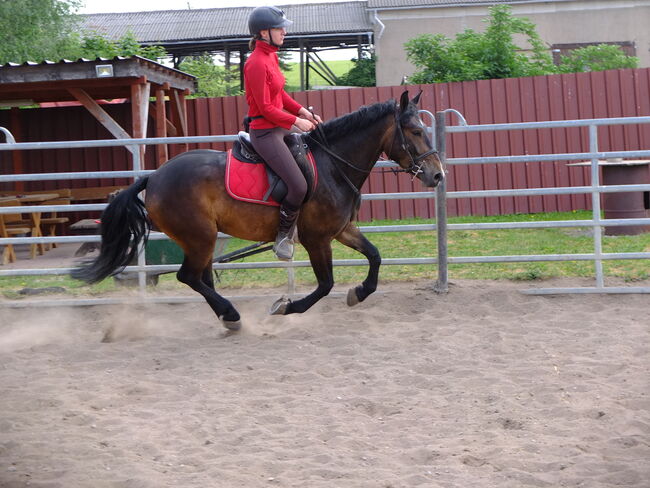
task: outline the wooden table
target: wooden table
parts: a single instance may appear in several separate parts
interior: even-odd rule
[[[10,198],[15,198],[22,205],[36,204],[59,198],[59,193],[40,193],[34,194],[16,195]],[[38,211],[22,212],[24,213],[28,213],[31,221],[31,237],[41,237],[43,236],[41,228],[41,216],[42,212]],[[37,251],[39,255],[44,255],[45,245],[41,243],[39,244],[31,244],[30,249],[30,257],[35,258]]]

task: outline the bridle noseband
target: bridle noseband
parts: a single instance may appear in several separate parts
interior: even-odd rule
[[[436,153],[436,149],[434,148],[418,155],[414,157],[409,148],[403,130],[400,119],[399,109],[395,109],[395,126],[396,126],[394,139],[391,145],[391,150],[395,143],[396,139],[399,139],[400,146],[408,155],[411,161],[409,167],[400,171],[402,171],[413,175],[412,180],[414,180],[419,174],[423,172],[422,167],[423,166],[422,161],[430,155]]]

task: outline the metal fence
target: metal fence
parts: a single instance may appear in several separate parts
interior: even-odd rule
[[[518,123],[446,126],[445,112],[437,112],[436,117],[436,129],[440,154],[448,165],[461,165],[539,162],[591,160],[591,186],[447,192],[441,188],[442,199],[438,202],[439,244],[439,279],[437,287],[441,290],[448,290],[447,267],[449,263],[474,263],[564,261],[593,261],[595,269],[595,287],[537,288],[522,291],[528,294],[597,293],[650,293],[650,287],[609,287],[604,284],[603,260],[649,259],[650,252],[620,253],[603,253],[602,227],[612,226],[649,225],[650,218],[622,219],[602,219],[600,197],[602,193],[650,191],[650,184],[624,185],[600,185],[599,159],[618,158],[650,158],[650,150],[599,152],[597,127],[601,126],[641,124],[650,124],[650,117],[635,117]],[[583,254],[561,254],[448,257],[446,230],[524,229],[529,228],[555,228],[559,227],[591,227],[593,231],[593,253]],[[445,216],[441,214],[446,207],[445,199],[541,195],[557,195],[562,194],[591,194],[592,220],[580,220],[533,222],[479,223],[448,224]],[[533,130],[571,127],[587,127],[589,139],[589,152],[583,153],[457,158],[446,160],[445,135],[449,133],[462,133],[492,131]]]
[[[523,291],[532,294],[581,293],[650,293],[650,287],[605,287],[602,263],[606,259],[650,259],[650,252],[622,253],[604,253],[602,249],[602,227],[610,226],[650,225],[650,219],[601,219],[600,194],[608,192],[650,191],[650,184],[602,186],[599,179],[598,159],[650,157],[650,150],[599,152],[597,127],[603,125],[650,124],[650,117],[640,117],[478,125],[466,125],[462,115],[452,108],[436,113],[435,120],[431,112],[421,111],[433,120],[429,129],[444,162],[449,165],[474,164],[525,163],[531,161],[560,161],[591,160],[591,186],[446,192],[445,181],[435,191],[367,194],[362,196],[363,200],[436,199],[437,222],[432,224],[365,226],[360,227],[363,233],[389,232],[437,231],[438,257],[389,258],[382,261],[383,265],[438,265],[438,279],[434,287],[435,291],[444,292],[448,291],[448,264],[504,262],[565,261],[594,261],[596,286],[577,288],[540,288]],[[586,226],[593,228],[594,252],[586,254],[563,254],[449,257],[448,253],[447,232],[457,230],[512,229]],[[592,220],[525,222],[448,224],[446,213],[447,199],[539,195],[584,194],[591,194],[593,213]],[[446,138],[449,133],[530,129],[587,127],[589,132],[590,151],[586,153],[574,153],[446,159]],[[112,140],[17,143],[6,129],[0,128],[8,142],[0,145],[0,151],[149,145],[224,142],[234,141],[237,136],[207,136]],[[152,173],[142,169],[139,151],[133,151],[133,171],[113,171],[0,175],[0,182],[85,179],[90,178],[140,177]],[[154,297],[146,293],[146,273],[174,272],[180,265],[145,265],[145,252],[141,252],[136,266],[128,266],[124,271],[137,273],[141,295],[137,301],[164,302],[202,301],[202,297]],[[97,298],[91,299],[2,301],[4,306],[65,306],[122,303],[134,298]],[[107,204],[75,204],[8,207],[0,208],[2,214],[37,211],[73,212],[102,210]],[[58,236],[54,237],[22,237],[0,238],[0,245],[12,244],[100,242],[100,236]],[[309,261],[269,262],[214,263],[214,269],[296,268],[310,266]],[[0,270],[0,276],[53,275],[67,275],[73,268]],[[334,266],[367,266],[366,259],[334,259]],[[454,113],[464,125],[446,126],[446,113]],[[152,232],[150,240],[168,239],[164,234]],[[377,166],[385,166],[391,163],[380,162]],[[291,273],[288,279],[292,287]]]

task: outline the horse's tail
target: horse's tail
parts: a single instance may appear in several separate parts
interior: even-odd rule
[[[105,209],[101,218],[101,234],[102,238],[100,254],[97,258],[70,272],[72,277],[89,283],[95,283],[100,281],[129,265],[137,255],[139,245],[143,240],[145,244],[151,229],[151,224],[146,213],[145,205],[138,195],[147,186],[148,176],[140,179],[125,190],[118,193]]]

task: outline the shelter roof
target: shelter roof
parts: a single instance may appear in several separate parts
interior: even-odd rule
[[[527,3],[533,2],[535,0],[368,0],[368,9],[394,9],[416,7],[444,7],[463,6],[486,5],[508,4]],[[569,0],[538,0],[542,3],[549,3],[567,1]]]
[[[154,85],[163,86],[182,91],[194,91],[196,80],[194,76],[138,56],[129,57],[99,58],[93,60],[81,59],[75,61],[65,60],[57,62],[45,61],[40,63],[28,62],[20,64],[10,63],[0,66],[0,101],[19,100],[30,100],[34,102],[48,102],[76,100],[69,91],[68,88],[81,88],[95,99],[106,99],[127,98],[131,96],[131,85],[142,82],[144,79]],[[106,66],[111,65],[113,72],[111,76],[99,76],[97,66]]]
[[[110,39],[118,39],[131,31],[140,44],[159,44],[166,47],[194,41],[209,40],[241,41],[241,46],[245,46],[250,38],[247,23],[248,16],[254,7],[225,8],[151,11],[145,12],[113,13],[90,14],[82,16],[84,29],[101,33]],[[367,11],[365,1],[350,1],[348,2],[280,6],[294,23],[289,29],[285,42],[285,47],[295,47],[299,38],[316,37],[332,40],[331,45],[336,45],[335,41],[343,34],[363,35],[373,32],[373,26]]]

